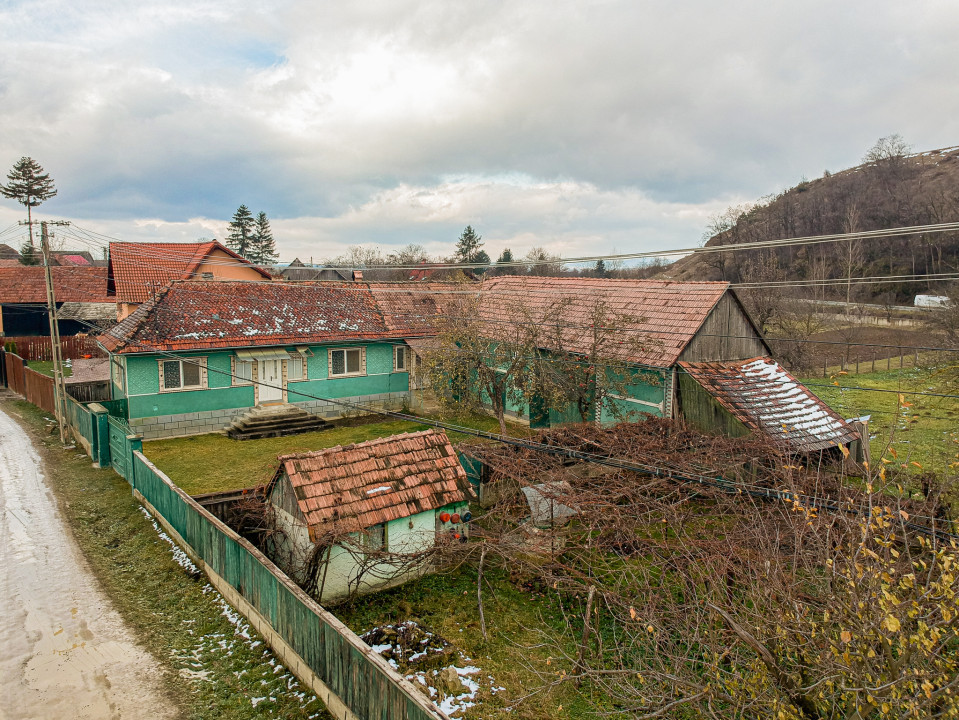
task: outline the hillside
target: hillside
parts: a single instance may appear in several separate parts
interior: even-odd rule
[[[959,146],[913,154],[904,154],[901,140],[894,136],[878,142],[861,165],[812,180],[804,180],[792,188],[748,206],[731,208],[710,223],[708,246],[946,222],[959,220]],[[752,252],[730,252],[684,258],[663,270],[660,277],[684,280],[727,280],[733,282],[759,282],[775,280],[830,280],[851,277],[941,273],[959,270],[959,233],[942,233],[875,240],[863,240]],[[886,283],[850,286],[848,299],[861,302],[909,304],[916,293],[943,293],[944,283]],[[847,300],[845,283],[807,293],[818,298]]]

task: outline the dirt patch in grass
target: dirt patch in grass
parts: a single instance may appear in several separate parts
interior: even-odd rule
[[[400,433],[427,430],[427,425],[401,420],[369,421],[378,416],[366,416],[337,422],[331,429],[277,438],[237,441],[220,434],[213,434],[144,442],[144,454],[178,485],[192,495],[251,487],[269,481],[277,468],[277,456],[352,444]],[[450,419],[451,423],[482,430],[499,432],[496,419],[483,416],[468,416]],[[468,437],[451,431],[448,436],[455,443]],[[518,433],[526,431],[522,425],[510,426]]]
[[[28,430],[45,462],[47,479],[89,565],[120,614],[141,642],[163,666],[167,689],[185,717],[200,720],[223,718],[240,720],[271,717],[331,719],[320,702],[280,665],[258,635],[222,599],[200,574],[190,571],[180,552],[179,565],[170,546],[132,497],[129,485],[111,470],[94,470],[88,457],[75,449],[61,450],[44,412],[23,401],[0,398],[1,406]]]

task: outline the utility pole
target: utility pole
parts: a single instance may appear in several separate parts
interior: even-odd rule
[[[59,221],[53,222],[41,221],[41,246],[44,264],[49,318],[52,356],[54,371],[54,386],[55,414],[58,421],[61,444],[66,444],[65,420],[66,404],[66,397],[63,371],[62,350],[59,333],[56,303],[50,259],[48,236],[48,224],[57,225],[69,225],[67,221]]]

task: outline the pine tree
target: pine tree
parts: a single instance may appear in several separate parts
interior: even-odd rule
[[[278,258],[273,235],[266,213],[261,211],[256,217],[254,234],[252,242],[252,248],[248,257],[253,262],[259,265],[273,265]]]
[[[596,278],[604,278],[608,277],[608,273],[603,259],[599,259],[596,264],[594,272]]]
[[[228,248],[245,258],[251,259],[251,253],[254,249],[254,235],[256,222],[250,211],[245,205],[241,205],[234,214],[229,226],[229,232],[226,242]]]
[[[42,263],[42,256],[37,250],[31,241],[24,241],[20,249],[20,264],[28,266],[34,266]]]
[[[506,247],[502,252],[496,262],[496,266],[493,270],[493,274],[504,275],[516,272],[516,268],[511,267],[507,264],[514,262],[514,258],[510,249]]]
[[[471,263],[476,262],[477,253],[483,245],[481,236],[476,233],[469,224],[459,238],[456,245],[455,256],[457,261],[465,263]]]
[[[53,197],[57,194],[54,182],[38,163],[30,157],[21,157],[7,175],[8,185],[0,185],[0,194],[7,198],[15,200],[26,207],[28,212],[29,244],[33,248],[32,215],[32,208]]]

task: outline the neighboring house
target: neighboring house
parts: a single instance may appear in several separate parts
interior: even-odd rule
[[[54,251],[50,253],[51,265],[66,266],[91,267],[96,266],[101,264],[95,260],[90,252],[85,250],[65,250],[63,251]],[[101,265],[105,266],[105,262]]]
[[[297,258],[279,272],[284,280],[294,282],[327,281],[351,281],[355,279],[353,271],[347,269],[307,266]]]
[[[108,278],[108,291],[117,304],[117,321],[127,317],[141,304],[156,296],[159,290],[174,280],[239,280],[256,281],[271,280],[271,275],[265,269],[255,266],[215,240],[201,243],[152,243],[112,242],[109,247]]]
[[[433,548],[439,535],[467,537],[468,503],[474,492],[448,438],[443,431],[427,430],[368,441],[358,444],[280,457],[277,470],[265,493],[275,513],[276,525],[285,536],[274,556],[280,566],[300,582],[315,585],[317,599],[322,603],[396,585],[429,571],[432,563],[423,553]]]
[[[769,433],[795,450],[810,451],[858,440],[858,434],[770,358],[771,350],[728,283],[506,276],[490,278],[481,284],[480,316],[492,326],[515,319],[515,303],[522,302],[534,318],[558,297],[576,298],[565,318],[569,325],[564,331],[564,349],[568,352],[588,353],[590,334],[580,329],[590,327],[592,307],[601,302],[615,313],[636,318],[630,327],[619,329],[644,339],[642,347],[631,350],[625,360],[641,373],[642,380],[629,386],[625,395],[609,397],[592,419],[604,423],[640,418],[643,414],[689,419],[706,431],[735,434],[734,427]],[[562,408],[544,408],[535,397],[523,403],[507,403],[508,411],[529,419],[534,428],[579,421],[578,413]],[[736,369],[739,416],[729,407],[729,398],[721,393],[729,386],[705,380],[728,371],[719,367]],[[795,432],[769,432],[778,420],[788,421],[787,426],[804,428],[802,440]],[[776,369],[775,378],[757,371],[740,369],[750,361]],[[778,406],[777,412],[753,415],[761,404]],[[804,397],[800,408],[792,408],[793,393],[784,391],[793,390]],[[782,386],[784,393],[775,393],[775,386]]]
[[[409,397],[408,348],[403,340],[423,331],[384,312],[368,285],[360,283],[297,284],[276,282],[174,281],[97,341],[111,355],[114,399],[125,399],[130,426],[148,438],[218,431],[256,406],[289,403],[328,418],[356,412],[331,401],[343,399],[370,407],[400,407]]]
[[[0,244],[0,260],[14,260],[19,261],[19,252],[11,246],[4,244]]]
[[[48,336],[50,332],[47,305],[45,270],[42,266],[18,266],[14,267],[0,267],[0,335],[13,336]],[[105,313],[111,321],[116,308],[106,293],[106,267],[51,267],[55,299],[59,310],[59,333],[66,336],[90,331],[87,320],[101,321]]]

